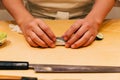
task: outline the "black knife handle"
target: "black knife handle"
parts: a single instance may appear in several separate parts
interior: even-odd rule
[[[22,77],[22,79],[20,80],[39,80],[37,78],[29,77]]]
[[[27,62],[23,62],[19,61],[21,62],[17,61],[0,61],[0,70],[25,70],[29,69],[29,63]]]

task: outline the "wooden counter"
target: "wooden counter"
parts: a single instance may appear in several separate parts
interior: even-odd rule
[[[47,49],[35,48],[29,46],[29,45],[24,38],[24,36],[15,32],[11,31],[11,30],[8,26],[10,22],[4,21],[0,21],[0,31],[6,32],[8,36],[7,38],[7,42],[2,46],[0,46],[0,60],[3,61],[28,61],[29,63],[44,64],[61,64],[80,65],[94,65],[113,66],[120,66],[120,24],[120,20],[109,20],[104,22],[100,30],[101,34],[102,32],[104,36],[104,39],[100,41],[96,41],[92,44],[89,46],[84,48],[74,49],[65,48],[64,46],[58,46],[55,48],[45,48]],[[87,73],[71,73],[73,74],[67,73],[36,73],[32,70],[20,70],[22,71],[14,70],[15,71],[9,70],[10,71],[5,70],[1,70],[0,73],[0,74],[5,75],[24,76],[38,77],[40,79],[46,80],[61,79],[66,80],[64,79],[71,80],[119,80],[120,78],[120,73],[103,73],[105,74],[99,73],[95,74]],[[45,20],[46,23],[50,26],[53,31],[57,36],[61,36],[70,26],[74,21],[75,20],[57,20],[53,21]]]

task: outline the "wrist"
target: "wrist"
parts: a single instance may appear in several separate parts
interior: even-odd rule
[[[28,22],[32,21],[34,18],[33,16],[25,16],[25,17],[17,19],[16,20],[17,24],[20,26],[21,26],[27,23]]]
[[[96,25],[101,25],[103,21],[104,20],[96,16],[87,16],[86,15],[85,20],[87,20],[91,22],[98,24]]]

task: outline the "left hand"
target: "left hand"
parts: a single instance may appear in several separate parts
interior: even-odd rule
[[[90,20],[84,19],[80,19],[78,20],[67,30],[63,36],[63,37],[66,42],[66,43],[65,47],[69,48],[69,47],[74,49],[75,48],[84,47],[89,45],[93,42],[96,37],[97,33],[98,33],[99,25],[96,21],[92,21],[92,19]]]

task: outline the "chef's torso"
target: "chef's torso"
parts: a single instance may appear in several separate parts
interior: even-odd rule
[[[94,0],[28,0],[27,5],[28,10],[30,11],[33,16],[42,18],[55,19],[68,19],[81,18],[85,17],[90,11],[94,3]]]

